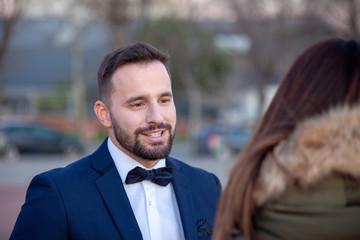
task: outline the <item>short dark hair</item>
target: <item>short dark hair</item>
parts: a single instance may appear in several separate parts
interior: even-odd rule
[[[111,105],[110,96],[112,88],[111,78],[116,70],[120,67],[127,64],[134,63],[146,63],[154,61],[159,61],[164,64],[164,65],[168,71],[167,62],[168,64],[168,55],[165,53],[148,44],[139,42],[128,45],[126,45],[106,55],[103,60],[99,67],[97,77],[98,85],[98,89],[99,99],[109,106]]]

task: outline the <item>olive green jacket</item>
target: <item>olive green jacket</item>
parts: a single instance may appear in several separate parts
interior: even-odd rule
[[[354,107],[339,107],[321,115],[307,119],[299,124],[289,138],[279,143],[265,158],[260,171],[258,180],[255,186],[254,197],[258,210],[255,215],[255,225],[257,232],[266,239],[310,240],[315,239],[324,239],[328,240],[339,239],[343,240],[350,239],[360,239],[360,106]]]

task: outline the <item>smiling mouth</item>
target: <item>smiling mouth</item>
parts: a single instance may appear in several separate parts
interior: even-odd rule
[[[160,137],[162,135],[163,131],[161,131],[157,132],[148,134],[145,135],[152,137]]]

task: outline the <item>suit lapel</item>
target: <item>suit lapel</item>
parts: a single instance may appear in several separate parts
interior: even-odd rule
[[[180,171],[180,167],[169,157],[167,160],[167,166],[174,168],[173,180],[172,182],[174,189],[178,206],[185,236],[185,239],[189,240],[190,239],[195,239],[192,237],[197,236],[196,222],[196,218],[194,213],[194,209],[192,196],[191,191],[191,184],[188,178]]]
[[[124,188],[120,177],[113,161],[110,155],[106,144],[107,140],[105,140],[101,147],[94,153],[93,158],[93,165],[94,169],[104,174],[102,176],[95,180],[95,184],[104,201],[104,202],[118,229],[123,239],[142,239],[142,235],[133,212],[129,201]]]

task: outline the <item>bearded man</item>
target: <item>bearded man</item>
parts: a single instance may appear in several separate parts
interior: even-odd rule
[[[136,43],[122,47],[106,56],[100,66],[98,73],[99,100],[94,104],[94,110],[99,121],[107,130],[108,136],[100,147],[92,154],[63,168],[55,169],[35,176],[30,184],[25,202],[19,215],[10,239],[38,239],[42,240],[87,239],[134,239],[155,240],[210,239],[217,204],[221,189],[219,179],[213,174],[190,166],[169,156],[176,128],[176,111],[172,91],[170,75],[167,66],[167,56],[154,47],[144,43]]]

